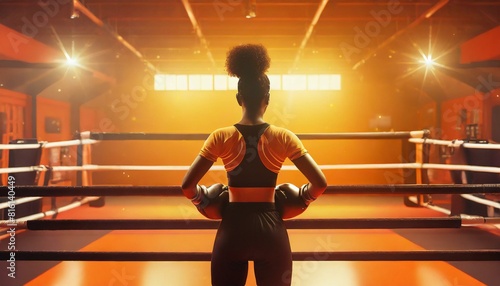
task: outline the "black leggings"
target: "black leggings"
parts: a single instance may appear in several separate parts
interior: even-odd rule
[[[248,271],[248,261],[254,261],[254,266],[256,281],[259,286],[273,286],[290,285],[290,280],[292,268],[292,258],[288,235],[280,215],[275,209],[274,203],[229,203],[223,214],[223,218],[216,235],[211,261],[212,285],[217,286],[236,286],[245,285]]]

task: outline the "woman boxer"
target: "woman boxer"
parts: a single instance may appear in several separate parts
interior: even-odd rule
[[[216,235],[211,260],[212,286],[230,286],[245,285],[248,269],[248,261],[254,261],[254,268],[257,284],[261,286],[291,285],[292,258],[288,235],[283,223],[283,212],[278,212],[275,203],[275,189],[277,176],[285,159],[289,158],[310,182],[299,189],[291,184],[280,185],[276,189],[283,193],[293,193],[299,201],[299,214],[312,201],[322,194],[327,185],[325,177],[296,135],[288,130],[268,124],[264,121],[263,117],[269,102],[270,83],[266,73],[270,65],[270,59],[265,48],[261,45],[246,44],[234,47],[227,54],[226,67],[229,75],[239,77],[236,99],[242,110],[242,118],[237,124],[215,130],[205,142],[199,154],[184,177],[182,187],[184,195],[192,201],[205,216],[213,218],[218,216],[209,215],[220,211],[222,220]],[[223,187],[220,183],[207,188],[197,184],[219,157],[224,163],[228,178],[229,203],[224,207],[211,201],[222,198]]]

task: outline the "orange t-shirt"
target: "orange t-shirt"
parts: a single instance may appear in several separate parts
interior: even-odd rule
[[[215,162],[220,156],[228,174],[235,171],[237,167],[248,166],[247,162],[254,165],[245,168],[257,169],[262,165],[268,170],[262,170],[262,172],[270,172],[278,174],[286,158],[293,160],[305,155],[307,151],[298,137],[293,133],[287,129],[267,124],[253,125],[241,125],[237,124],[236,125],[218,129],[211,133],[205,142],[200,152],[201,156],[211,161]],[[252,174],[259,175],[253,169]],[[258,158],[260,162],[254,162]]]

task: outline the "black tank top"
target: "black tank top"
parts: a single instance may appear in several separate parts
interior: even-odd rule
[[[236,124],[234,125],[244,138],[246,147],[245,150],[245,157],[237,167],[227,174],[228,178],[228,185],[231,187],[275,187],[278,174],[271,171],[264,166],[259,156],[258,147],[258,143],[262,135],[269,126],[269,124],[265,123],[264,124],[254,125],[244,125]]]

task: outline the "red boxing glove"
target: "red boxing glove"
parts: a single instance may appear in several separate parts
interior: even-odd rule
[[[191,200],[201,214],[210,219],[221,219],[223,210],[227,205],[229,201],[229,196],[228,187],[220,183],[209,186],[208,188],[202,185],[197,185],[197,193]]]
[[[306,210],[310,203],[316,199],[308,191],[308,184],[304,184],[301,188],[289,183],[278,185],[275,189],[275,203],[277,211],[280,213],[283,219],[288,219],[292,218],[301,214]]]

